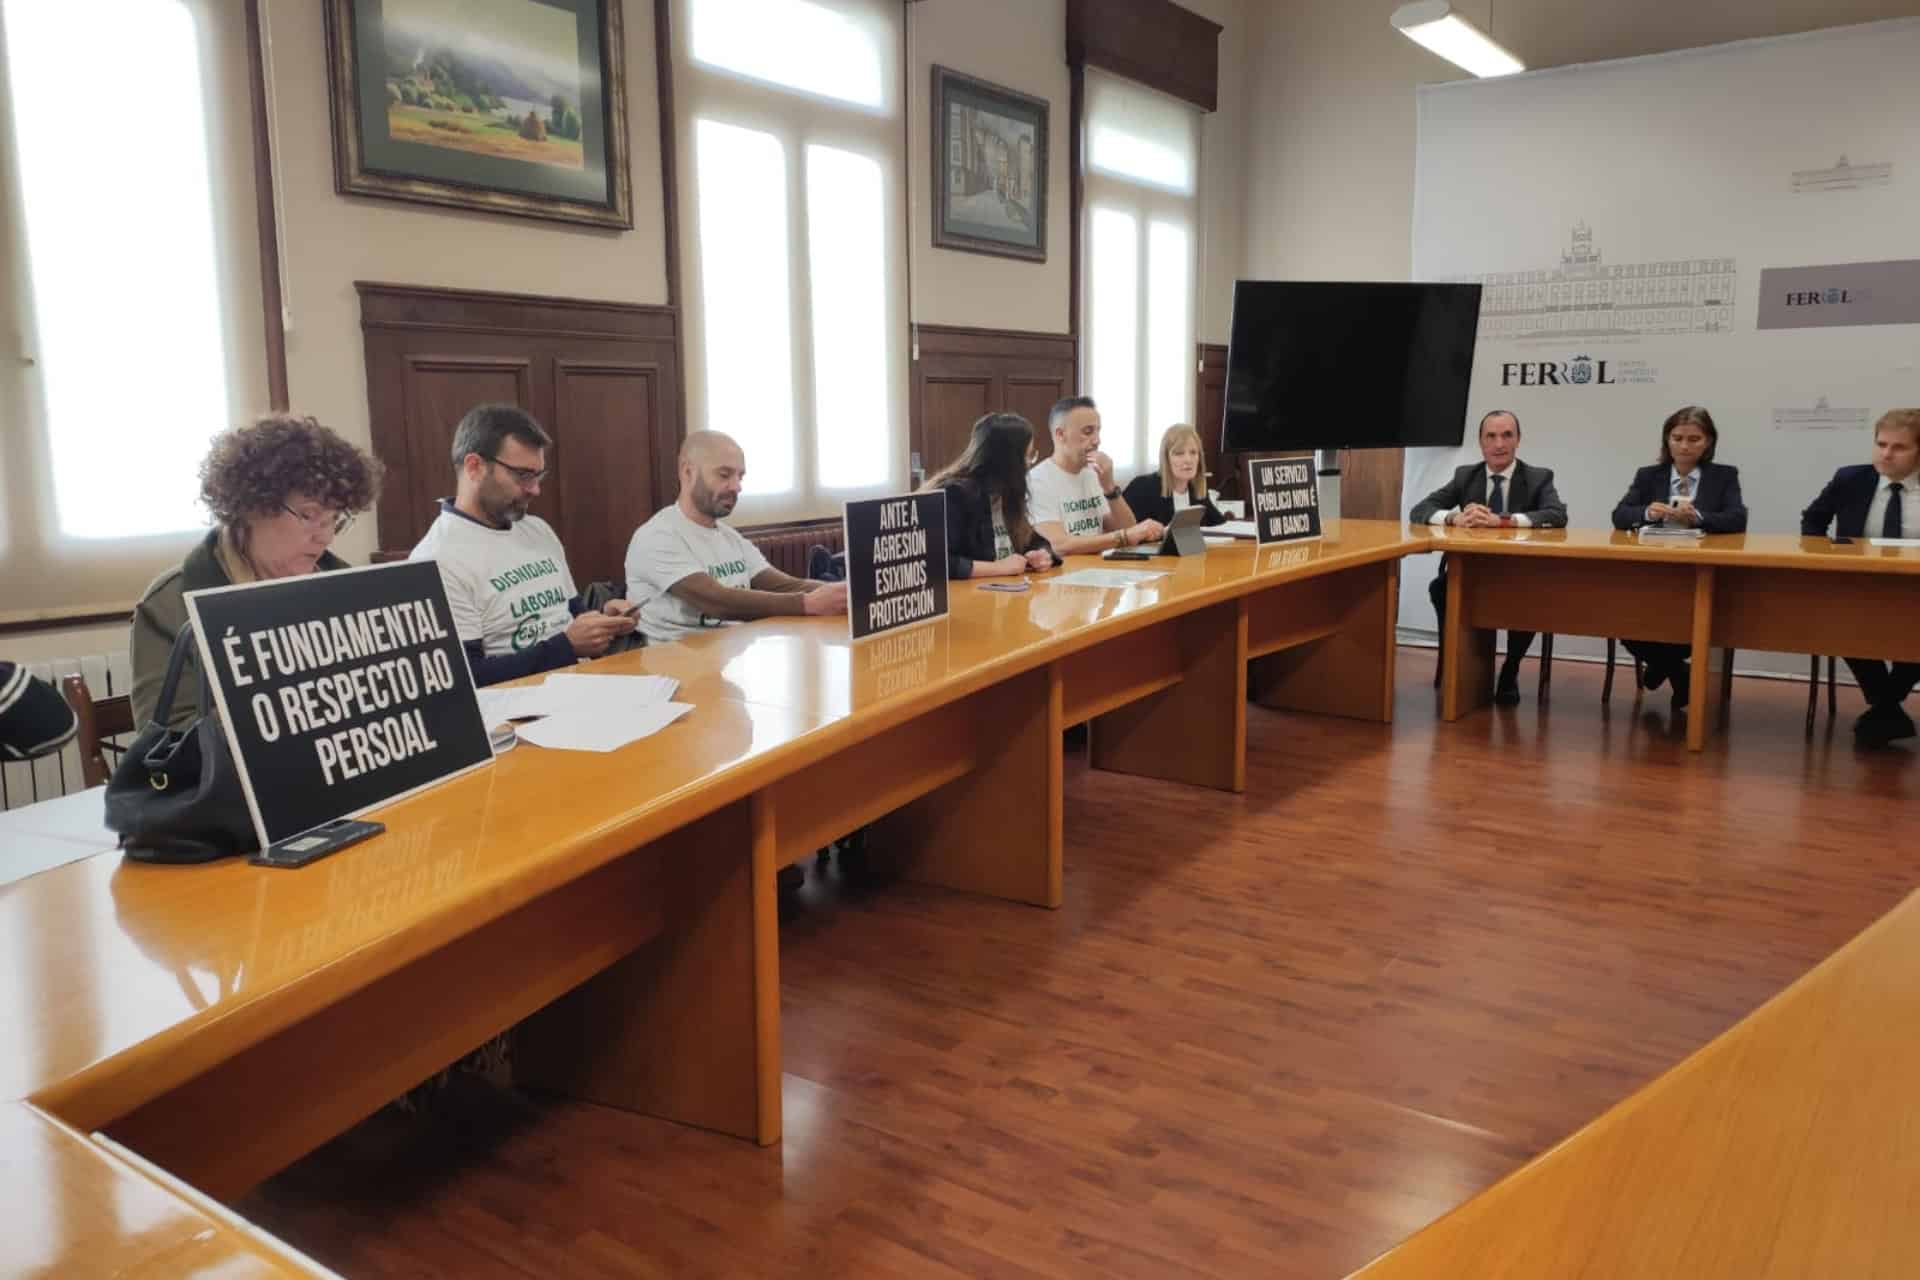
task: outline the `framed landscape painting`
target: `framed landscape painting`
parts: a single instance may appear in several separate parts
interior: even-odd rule
[[[619,228],[633,226],[627,157],[620,0],[325,0],[337,191]]]
[[[933,245],[939,247],[1040,261],[1046,260],[1048,102],[937,66],[933,66]]]

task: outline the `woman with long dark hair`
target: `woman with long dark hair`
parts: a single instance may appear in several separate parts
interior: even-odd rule
[[[947,546],[950,578],[1013,576],[1049,568],[1056,562],[1050,544],[1034,530],[1028,516],[1028,471],[1033,441],[1032,425],[1016,413],[988,413],[973,424],[968,445],[960,456],[928,481],[923,491],[942,490],[946,495]]]
[[[1612,517],[1617,530],[1631,530],[1646,526],[1673,526],[1698,529],[1709,534],[1746,532],[1748,521],[1736,467],[1715,462],[1719,431],[1706,408],[1690,404],[1675,411],[1661,425],[1659,462],[1638,470],[1629,489],[1617,505]],[[1650,690],[1671,679],[1675,709],[1685,708],[1689,694],[1689,645],[1626,639],[1625,644],[1644,664],[1641,686]]]

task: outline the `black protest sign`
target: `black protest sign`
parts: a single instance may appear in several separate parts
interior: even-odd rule
[[[491,748],[436,564],[408,562],[191,592],[186,597],[198,643],[263,847],[337,818],[355,815],[492,760]]]
[[[1316,539],[1323,535],[1315,469],[1311,458],[1255,458],[1248,461],[1248,513],[1256,528],[1256,538],[1259,545]]]
[[[856,640],[944,616],[948,610],[946,494],[937,492],[847,503],[843,511],[851,634]]]

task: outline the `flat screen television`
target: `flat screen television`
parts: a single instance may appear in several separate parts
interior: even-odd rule
[[[1241,280],[1236,282],[1225,393],[1224,450],[1257,452],[1358,447],[1458,446],[1463,438],[1482,287],[1477,284],[1346,283]]]

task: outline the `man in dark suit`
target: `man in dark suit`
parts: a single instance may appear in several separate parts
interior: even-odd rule
[[[1567,524],[1567,509],[1554,488],[1552,470],[1523,463],[1516,456],[1522,431],[1516,415],[1503,409],[1487,413],[1479,423],[1478,438],[1484,462],[1458,468],[1450,480],[1414,506],[1409,516],[1410,522],[1473,528],[1521,527],[1562,528]],[[1497,680],[1494,701],[1502,706],[1519,703],[1518,670],[1536,633],[1509,631],[1507,654]],[[1430,587],[1430,596],[1444,626],[1446,607],[1446,563],[1443,557],[1440,570]]]
[[[1876,423],[1872,463],[1841,467],[1802,515],[1801,531],[1804,536],[1832,535],[1847,538],[1920,538],[1920,408],[1891,409]],[[1868,747],[1915,735],[1915,724],[1901,704],[1920,681],[1920,663],[1887,663],[1874,658],[1845,658],[1869,706],[1854,724],[1855,740]]]

